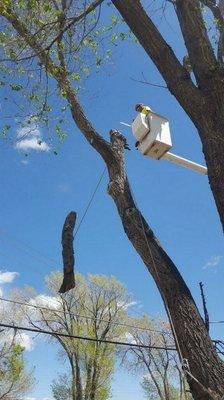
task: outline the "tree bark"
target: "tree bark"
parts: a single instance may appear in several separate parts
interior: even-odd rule
[[[62,238],[61,242],[62,244],[63,270],[64,275],[62,284],[59,290],[59,293],[64,293],[71,289],[73,289],[75,286],[74,263],[75,264],[73,244],[73,233],[76,220],[76,213],[72,211],[67,216],[64,223],[62,233]]]
[[[199,400],[221,399],[221,397],[224,392],[224,367],[223,363],[219,358],[209,337],[203,321],[200,315],[190,292],[176,267],[163,249],[144,219],[134,202],[126,175],[124,171],[123,160],[120,152],[117,149],[116,152],[121,157],[117,159],[120,165],[109,169],[110,182],[109,185],[109,193],[112,197],[117,207],[125,231],[129,239],[140,256],[154,279],[165,303],[170,313],[181,351],[182,357],[187,359],[189,363],[191,373],[207,390],[211,391],[211,396],[207,393],[193,380],[188,378],[189,383],[194,399]],[[120,138],[114,138],[116,145],[112,144],[116,150]]]
[[[79,362],[78,357],[76,354],[73,354],[72,359],[72,363],[70,359],[70,361],[72,373],[72,394],[73,400],[83,400],[82,389],[81,377],[80,370]]]

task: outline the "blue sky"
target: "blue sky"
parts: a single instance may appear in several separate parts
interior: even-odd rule
[[[204,160],[199,139],[195,128],[168,90],[138,83],[132,79],[142,80],[142,72],[151,83],[165,84],[154,66],[142,49],[130,40],[115,47],[112,62],[99,73],[95,73],[86,82],[80,98],[90,119],[100,133],[106,138],[111,128],[118,128],[127,138],[132,150],[126,154],[127,171],[138,205],[168,253],[176,264],[187,283],[200,309],[201,305],[198,282],[204,282],[211,320],[224,320],[223,301],[220,295],[223,290],[223,240],[221,227],[207,177],[162,161],[154,161],[142,156],[135,149],[131,130],[120,125],[119,121],[131,122],[135,115],[134,106],[138,101],[147,104],[155,111],[168,117],[170,121],[174,153],[203,164]],[[26,284],[33,286],[40,293],[44,293],[44,278],[49,272],[62,267],[60,240],[62,225],[67,212],[74,209],[81,217],[104,167],[103,162],[83,139],[68,113],[66,117],[69,134],[57,157],[51,152],[31,151],[28,156],[8,145],[0,145],[1,169],[1,180],[0,267],[2,271],[16,271],[18,275],[10,286],[2,281],[2,288],[6,298],[10,287]],[[114,275],[125,284],[137,303],[136,313],[148,312],[152,317],[165,314],[160,297],[153,281],[142,262],[125,236],[115,207],[106,190],[108,179],[105,175],[91,207],[80,229],[75,241],[76,269],[83,274],[92,273]],[[56,350],[49,344],[39,340],[34,349],[26,354],[30,364],[36,366],[37,387],[30,396],[37,399],[52,398],[48,383],[65,367],[58,362]],[[118,366],[113,383],[113,400],[140,400],[142,396],[138,377],[131,376]],[[157,24],[175,50],[180,58],[186,54],[174,16],[169,10],[166,19],[156,18]],[[211,325],[213,337],[223,339],[224,324]],[[46,133],[42,128],[41,133],[44,140]]]

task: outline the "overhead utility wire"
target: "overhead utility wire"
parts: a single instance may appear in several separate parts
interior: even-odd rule
[[[31,246],[27,243],[26,242],[16,238],[15,236],[10,234],[9,232],[4,229],[0,228],[0,238],[6,236],[13,243],[14,247],[16,242],[21,246],[16,245],[18,249],[24,252],[29,256],[33,257],[35,259],[39,262],[48,265],[49,262],[58,264],[60,262],[59,261],[46,255],[45,255],[40,251]],[[76,237],[81,226],[85,218],[87,213],[91,206],[95,196],[98,190],[106,170],[106,166],[100,175],[93,192],[91,195],[80,221],[75,232],[74,237]]]
[[[149,346],[140,344],[125,342],[119,341],[115,341],[103,339],[98,339],[89,337],[73,335],[57,332],[52,332],[47,330],[32,328],[15,325],[0,323],[0,327],[26,331],[37,333],[45,334],[58,337],[64,337],[82,340],[96,342],[100,343],[113,344],[117,345],[133,347],[149,349],[160,350],[177,351],[176,348],[159,346]]]
[[[101,182],[104,176],[106,169],[106,167],[105,167],[102,172],[94,190],[92,194],[88,203],[87,204],[86,208],[80,221],[74,234],[74,238],[75,238],[83,222],[90,207],[97,192],[99,188]]]
[[[170,334],[164,331],[156,330],[139,326],[134,326],[136,325],[122,323],[116,322],[112,322],[108,320],[100,318],[82,315],[68,312],[60,310],[52,309],[47,307],[34,305],[29,303],[12,300],[0,297],[0,301],[6,302],[23,306],[25,306],[33,308],[42,310],[55,312],[68,315],[87,319],[91,320],[104,322],[106,323],[110,323],[111,325],[124,326],[124,327],[138,329],[143,331],[147,331],[155,333],[168,334],[166,335]],[[58,304],[62,304],[59,301]]]

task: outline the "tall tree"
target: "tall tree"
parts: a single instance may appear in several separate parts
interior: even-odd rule
[[[174,347],[174,342],[171,330],[168,324],[160,319],[152,320],[146,315],[143,316],[129,319],[130,328],[128,332],[128,338],[133,342],[147,346],[141,348],[130,348],[124,352],[122,360],[124,365],[133,373],[138,374],[143,378],[141,384],[146,396],[150,400],[184,400],[192,398],[189,394],[185,378],[176,352],[168,351],[168,347]],[[151,350],[146,347],[151,345],[160,346],[160,349]]]
[[[57,379],[53,380],[51,387],[53,396],[56,400],[72,400],[72,391],[71,389],[72,385],[71,381],[70,374],[62,374],[64,375],[59,375]]]
[[[67,337],[60,337],[53,334],[57,332],[69,335],[76,335],[85,337],[96,338],[100,340],[116,340],[123,334],[124,327],[116,324],[125,319],[127,309],[130,302],[130,298],[127,294],[125,288],[113,277],[109,277],[94,275],[89,276],[87,280],[77,273],[76,277],[77,287],[71,290],[65,295],[58,295],[58,291],[62,280],[62,274],[54,272],[47,279],[47,286],[50,291],[50,296],[45,297],[39,296],[32,298],[32,303],[46,308],[31,310],[30,307],[25,307],[24,311],[31,325],[37,328],[43,328],[51,331],[54,342],[56,341],[60,346],[60,353],[62,357],[68,361],[70,368],[70,373],[67,380],[63,377],[53,384],[54,395],[71,396],[73,400],[106,400],[109,396],[111,379],[113,374],[115,358],[115,346],[112,344],[80,340]],[[70,382],[71,384],[70,390],[67,389]]]
[[[115,130],[110,130],[110,141],[105,140],[96,130],[86,116],[79,102],[77,95],[77,84],[73,74],[78,65],[76,61],[79,56],[80,46],[89,35],[90,46],[95,48],[95,43],[91,37],[94,27],[93,22],[90,31],[86,32],[89,15],[88,11],[100,3],[96,1],[88,6],[71,1],[52,2],[46,6],[45,2],[33,0],[27,3],[23,0],[13,3],[8,0],[0,3],[0,13],[3,18],[3,49],[7,62],[12,63],[18,73],[26,68],[31,69],[29,62],[35,57],[36,63],[32,69],[43,69],[47,77],[47,83],[51,78],[51,83],[56,82],[59,92],[68,103],[74,121],[87,141],[103,159],[107,167],[109,176],[108,192],[114,201],[125,232],[155,281],[163,300],[170,319],[182,362],[187,359],[189,365],[188,378],[191,391],[196,400],[220,399],[224,392],[224,372],[223,363],[218,357],[195,303],[187,286],[173,262],[163,249],[135,203],[129,184],[125,168],[124,153],[126,146],[126,139]],[[11,83],[13,91],[21,91],[21,79],[19,84]],[[172,79],[181,87],[183,82],[179,80],[179,76],[176,72]],[[190,96],[191,92],[185,91],[185,98],[190,102]],[[168,57],[170,53],[159,52],[160,58],[164,60],[164,53]],[[193,92],[198,93],[196,87],[190,82]],[[181,71],[190,79],[185,70],[181,66]],[[131,2],[134,9],[135,3],[140,7],[140,2]],[[46,101],[44,101],[42,111],[46,108]],[[84,27],[80,32],[81,21]],[[45,98],[49,95],[47,90],[45,94]],[[35,87],[31,96],[35,95]],[[27,85],[30,89],[30,79]],[[22,61],[23,68],[19,65]],[[61,130],[57,126],[57,132]]]
[[[122,17],[154,63],[164,79],[170,92],[174,96],[190,118],[196,127],[202,143],[202,147],[208,169],[208,176],[222,225],[224,230],[224,193],[223,189],[224,175],[224,164],[223,160],[224,148],[223,136],[224,126],[224,12],[223,0],[218,1],[212,0],[170,0],[174,6],[188,55],[193,77],[191,77],[190,73],[178,59],[173,50],[168,44],[153,22],[140,0],[112,0]],[[214,16],[212,30],[217,31],[219,39],[216,43],[212,42],[207,30],[205,18],[203,14],[203,7],[208,8]]]
[[[11,334],[9,330],[5,329],[0,331],[0,400],[16,400],[28,394],[32,388],[34,383],[32,373],[27,371],[24,355],[25,348],[20,344],[19,345],[20,340],[18,331]],[[8,317],[13,315],[13,319],[19,316],[13,311],[8,307],[6,312],[1,310],[1,319],[6,321]]]

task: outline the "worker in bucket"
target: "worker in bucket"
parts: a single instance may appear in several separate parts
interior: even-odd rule
[[[135,110],[138,112],[143,114],[147,116],[151,110],[149,106],[146,106],[142,103],[138,103],[137,105],[136,103]]]
[[[137,105],[136,103],[135,109],[136,111],[145,115],[148,116],[151,110],[149,106],[146,106],[142,103],[138,103]],[[137,149],[140,143],[139,141],[136,141],[135,146]]]

